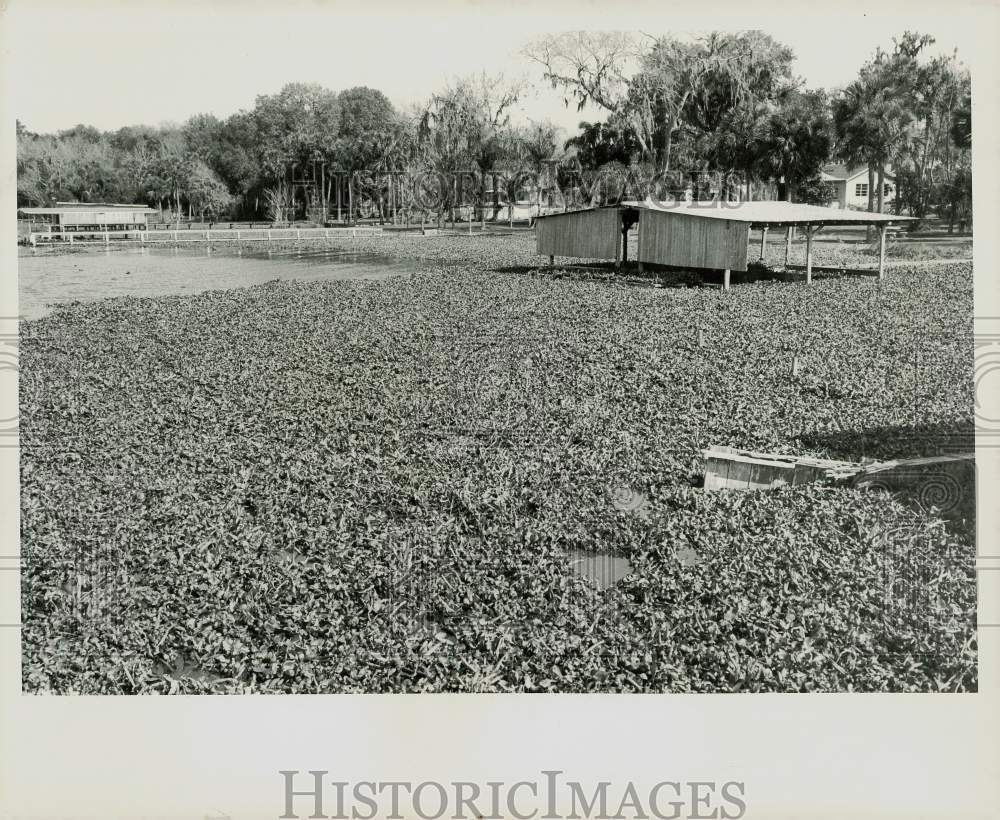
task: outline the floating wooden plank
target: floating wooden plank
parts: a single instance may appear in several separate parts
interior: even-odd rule
[[[703,452],[705,463],[704,489],[709,490],[729,489],[758,490],[816,482],[834,483],[858,488],[903,493],[916,500],[927,509],[934,508],[945,515],[963,509],[975,509],[975,454],[970,452],[877,462],[866,465],[860,463],[745,451],[723,446],[714,446]]]
[[[812,273],[825,273],[858,275],[877,276],[878,272],[876,268],[851,268],[844,266],[812,265]],[[790,263],[785,265],[786,269],[792,271],[805,271],[807,266],[800,264]]]
[[[704,486],[705,490],[732,489],[771,489],[782,486],[793,486],[851,475],[860,470],[863,466],[857,463],[794,456],[759,453],[721,446],[715,446],[703,452],[706,463]]]

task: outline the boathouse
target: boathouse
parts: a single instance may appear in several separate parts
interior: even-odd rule
[[[158,212],[146,205],[126,204],[61,202],[51,207],[21,207],[18,212],[31,219],[34,224],[36,220],[47,226],[49,231],[54,233],[124,231],[146,229],[148,216]]]
[[[812,261],[812,239],[823,227],[833,225],[878,226],[880,243],[878,277],[884,278],[886,235],[891,224],[909,221],[909,217],[775,201],[656,203],[649,199],[569,212],[548,214],[536,218],[536,249],[554,264],[555,256],[613,260],[618,268],[627,253],[628,232],[634,228],[638,231],[637,260],[640,270],[645,263],[684,268],[723,271],[723,287],[729,289],[731,271],[747,271],[750,229],[762,229],[760,259],[764,258],[767,231],[772,228],[786,228],[785,268],[796,268],[787,262],[795,228],[804,236],[806,245],[805,281],[810,282],[814,268]]]

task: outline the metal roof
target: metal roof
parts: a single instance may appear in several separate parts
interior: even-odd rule
[[[49,214],[64,213],[76,210],[95,211],[104,211],[115,210],[150,213],[156,213],[157,211],[145,205],[106,203],[58,203],[52,207],[29,207],[19,208],[18,212],[29,214]]]
[[[694,202],[671,202],[659,203],[648,199],[642,202],[626,201],[612,207],[656,211],[708,218],[750,223],[756,226],[777,226],[801,224],[856,224],[860,225],[909,221],[914,218],[891,214],[884,214],[777,201],[724,202],[720,201]],[[559,212],[536,217],[540,219],[561,216]],[[595,207],[580,210],[596,210]]]

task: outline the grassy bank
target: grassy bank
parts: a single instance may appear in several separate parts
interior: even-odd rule
[[[112,300],[68,306],[22,328],[21,363],[24,679],[29,691],[93,692],[594,691],[933,691],[976,689],[974,546],[970,527],[880,494],[812,486],[765,493],[705,493],[697,488],[700,450],[712,443],[855,459],[932,452],[969,433],[972,408],[972,287],[970,266],[905,268],[881,286],[868,279],[818,279],[813,286],[763,282],[724,292],[702,288],[631,288],[575,275],[535,275],[531,238],[387,237],[351,239],[349,249],[423,258],[435,268],[416,277],[378,282],[285,283],[184,297]],[[600,549],[629,556],[633,573],[606,591],[572,571],[566,551]],[[789,373],[793,354],[803,363],[798,377]]]

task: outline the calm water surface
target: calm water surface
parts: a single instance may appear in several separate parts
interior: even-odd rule
[[[276,279],[317,280],[378,279],[414,273],[418,264],[381,257],[328,250],[295,249],[289,250],[248,250],[193,248],[139,248],[59,254],[21,249],[18,260],[20,313],[27,320],[46,315],[54,304],[75,301],[89,301],[118,296],[151,296],[191,294],[208,290],[244,287]]]

